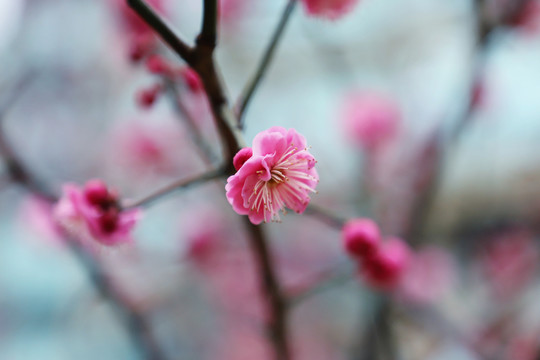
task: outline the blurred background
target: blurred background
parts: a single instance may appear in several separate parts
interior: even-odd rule
[[[360,0],[353,10],[335,21],[308,15],[302,3],[296,7],[270,67],[246,113],[245,140],[272,126],[292,127],[305,136],[317,161],[320,183],[311,203],[325,209],[322,213],[283,216],[283,222],[265,225],[283,287],[301,288],[313,282],[330,285],[295,304],[289,318],[294,359],[488,359],[533,360],[540,356],[540,279],[539,275],[540,175],[540,5],[535,1],[485,0]],[[0,0],[0,113],[3,137],[23,164],[52,192],[59,195],[64,183],[84,184],[88,179],[101,178],[127,199],[137,199],[176,179],[200,173],[208,166],[194,142],[192,123],[217,155],[221,145],[203,94],[181,60],[139,26],[121,0]],[[176,193],[147,208],[135,232],[135,243],[113,248],[101,247],[92,254],[121,300],[146,318],[159,346],[169,359],[272,359],[262,325],[264,317],[257,279],[242,223],[225,199],[222,182],[217,181]],[[96,289],[85,268],[55,230],[49,205],[9,179],[7,164],[0,164],[0,359],[145,359],[121,311]],[[223,3],[217,57],[231,101],[235,101],[254,71],[287,2],[227,0]],[[385,236],[402,236],[417,254],[405,285],[398,293],[387,294],[366,285],[343,249],[339,227],[327,224],[326,211],[342,218],[369,217],[376,220]],[[194,39],[200,27],[201,0],[163,1],[153,3],[186,40]],[[391,136],[372,148],[347,125],[351,118],[376,119],[390,115]],[[157,74],[136,52],[148,45],[175,69],[176,93],[169,97],[162,74]],[[383,320],[379,315],[385,298],[393,301]]]

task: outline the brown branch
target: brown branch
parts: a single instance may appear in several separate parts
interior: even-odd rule
[[[261,278],[261,291],[267,304],[270,315],[267,325],[267,331],[273,343],[276,354],[276,359],[281,360],[286,360],[290,359],[290,351],[288,342],[287,317],[288,310],[284,295],[278,281],[274,268],[274,263],[263,232],[261,226],[253,225],[246,216],[244,218],[245,224],[250,232],[251,238],[250,244],[252,248],[252,252],[255,258],[255,263]]]
[[[219,131],[224,142],[224,155],[225,163],[229,165],[229,172],[234,172],[232,165],[232,160],[235,154],[242,148],[247,146],[243,137],[241,130],[237,126],[237,121],[229,106],[222,81],[213,59],[213,52],[202,48],[196,52],[198,53],[197,61],[192,64],[193,69],[198,73],[203,83],[210,106]]]
[[[230,167],[229,171],[232,171],[232,159],[238,150],[246,145],[241,132],[237,126],[237,122],[229,106],[222,81],[213,58],[214,48],[205,44],[197,43],[196,47],[192,48],[186,45],[164,21],[161,17],[157,14],[142,0],[126,0],[132,9],[176,52],[189,66],[195,70],[201,79],[214,117],[224,143],[224,157],[226,162]],[[212,23],[210,17],[205,15],[206,26],[209,27]],[[211,10],[212,4],[209,3],[205,5]]]
[[[147,206],[159,199],[165,196],[170,194],[175,191],[188,188],[212,180],[225,176],[226,172],[223,168],[218,168],[218,169],[210,171],[201,175],[198,175],[176,181],[157,190],[148,195],[141,199],[131,203],[125,205],[124,209],[139,207],[143,206]]]
[[[172,31],[170,26],[168,26],[165,22],[145,1],[137,0],[127,0],[128,5],[141,17],[142,17],[147,24],[156,31],[171,48],[184,59],[189,63],[188,59],[191,59],[193,55],[193,48],[188,45],[176,34]]]
[[[133,6],[138,4],[145,3],[141,0],[126,0],[146,23],[152,27],[171,48],[197,72],[204,86],[205,92],[211,108],[213,116],[223,141],[224,157],[225,161],[219,175],[235,173],[232,160],[237,151],[246,146],[245,142],[237,121],[229,105],[220,74],[213,57],[214,50],[211,41],[215,33],[215,0],[205,0],[204,9],[209,14],[204,14],[201,34],[197,40],[195,48],[175,47],[178,43],[184,43],[174,36],[174,32],[155,14],[144,10],[147,6]],[[268,304],[270,316],[266,326],[278,360],[289,360],[289,349],[287,331],[287,309],[284,295],[282,294],[274,268],[275,266],[267,245],[267,241],[261,228],[252,224],[247,217],[244,217],[245,225],[251,236],[251,248],[258,267],[258,272],[261,284],[261,291]],[[193,183],[200,180],[192,179]],[[218,177],[215,172],[213,176]],[[170,190],[165,190],[162,194]]]
[[[91,283],[98,292],[113,308],[127,326],[130,335],[135,346],[140,349],[144,359],[163,360],[167,358],[161,350],[159,345],[150,330],[152,326],[149,320],[128,300],[124,299],[122,295],[117,291],[109,278],[97,261],[80,245],[76,239],[68,237],[66,243],[69,247],[72,253],[83,266],[88,277]]]
[[[213,49],[215,48],[217,40],[217,31],[218,9],[218,0],[204,0],[203,11],[203,18],[201,31],[198,37],[196,42],[198,47],[204,46]]]
[[[310,276],[310,278],[291,288],[287,291],[289,295],[289,302],[291,306],[297,305],[314,296],[350,280],[354,279],[354,271],[351,267],[351,261],[345,261]]]
[[[190,132],[191,138],[196,148],[204,162],[208,165],[213,165],[219,160],[209,143],[201,133],[198,128],[195,120],[180,98],[180,95],[177,87],[175,83],[169,79],[165,78],[164,81],[176,113],[185,120],[184,122]]]
[[[399,360],[399,353],[396,348],[397,344],[391,322],[392,303],[388,297],[384,295],[379,295],[376,300],[376,307],[372,315],[373,318],[367,329],[363,332],[364,336],[356,345],[353,352],[353,359],[358,360],[372,360],[376,359]]]
[[[318,218],[322,221],[326,223],[330,226],[339,230],[341,230],[347,220],[347,219],[336,214],[335,214],[328,210],[320,206],[313,204],[309,204],[306,209],[305,214],[314,216]]]

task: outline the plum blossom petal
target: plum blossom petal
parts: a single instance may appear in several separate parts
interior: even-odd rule
[[[279,211],[286,213],[285,207],[302,214],[310,200],[310,193],[314,192],[319,179],[318,175],[314,167],[316,162],[314,158],[307,149],[305,138],[294,129],[286,129],[282,127],[273,127],[256,135],[253,141],[252,154],[241,166],[235,175],[229,177],[226,187],[226,195],[229,202],[237,213],[248,216],[252,223],[257,224],[264,222],[280,220]]]
[[[411,251],[407,244],[400,238],[391,238],[380,244],[373,255],[365,259],[362,265],[362,269],[365,280],[373,287],[384,290],[392,290],[399,285],[403,275],[408,267],[410,263],[412,255]]]
[[[330,20],[336,20],[342,17],[346,14],[352,11],[358,0],[302,0],[303,5],[305,10],[308,15],[316,17],[326,18]]]
[[[369,256],[376,252],[377,248],[380,244],[380,239],[381,237],[379,228],[373,220],[365,218],[356,218],[348,221],[344,226],[342,230],[342,236],[345,249],[352,256],[361,258]]]
[[[66,184],[63,188],[63,195],[53,209],[55,219],[65,230],[74,235],[86,238],[90,238],[104,245],[110,246],[131,241],[131,231],[141,216],[141,209],[132,209],[124,210],[120,208],[118,195],[115,191],[111,190],[100,180],[89,180],[82,189],[74,184]]]

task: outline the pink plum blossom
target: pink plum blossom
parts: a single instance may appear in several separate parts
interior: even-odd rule
[[[207,267],[214,261],[216,257],[222,255],[225,250],[224,242],[225,238],[223,234],[228,234],[232,231],[228,226],[221,212],[214,208],[207,206],[193,210],[185,216],[182,222],[183,235],[185,239],[184,255],[195,264],[202,267]]]
[[[235,156],[233,160],[233,164],[236,170],[238,171],[248,159],[252,157],[253,153],[253,151],[251,148],[247,147],[240,150]]]
[[[157,40],[152,29],[131,9],[126,0],[114,0],[111,2],[117,15],[118,21],[122,28],[130,47],[129,54],[132,61],[137,62],[141,60],[151,53],[156,48]],[[148,0],[148,4],[159,13],[165,13],[165,0]]]
[[[66,184],[63,188],[63,195],[54,208],[54,214],[57,221],[72,235],[91,238],[104,245],[109,246],[131,241],[130,233],[141,214],[140,209],[121,210],[117,193],[108,189],[101,180],[89,180],[82,189],[74,184]]]
[[[342,231],[342,237],[346,251],[353,256],[362,257],[368,256],[375,252],[380,240],[380,234],[378,226],[371,219],[359,218],[357,219],[352,219],[345,224]]]
[[[385,290],[393,290],[400,282],[405,271],[409,265],[411,257],[411,251],[406,243],[402,240],[398,238],[390,238],[381,244],[374,254],[364,259],[362,269],[363,276],[367,283],[374,287]]]
[[[352,11],[358,0],[302,0],[302,3],[307,14],[311,16],[325,18],[332,20],[335,20],[339,18]]]
[[[141,180],[144,175],[156,175],[161,176],[174,174],[189,167],[192,161],[184,156],[186,152],[184,135],[176,124],[167,122],[157,124],[137,120],[123,122],[111,132],[108,148],[105,153],[108,159],[115,168],[121,167],[123,174],[127,174],[132,181],[134,173],[138,176],[137,180]]]
[[[397,135],[399,125],[401,121],[401,113],[398,104],[390,97],[372,92],[360,92],[347,95],[344,102],[342,113],[343,124],[346,135],[350,141],[361,146],[367,151],[371,151],[376,149],[387,143]]]
[[[181,67],[178,71],[180,77],[183,81],[186,87],[192,92],[197,93],[201,93],[204,88],[201,80],[199,76],[192,68],[188,67]]]
[[[286,129],[282,127],[273,127],[256,135],[253,141],[253,154],[240,168],[235,175],[228,177],[226,188],[226,195],[229,202],[238,214],[249,216],[250,221],[254,224],[271,221],[280,221],[279,211],[286,213],[285,207],[293,210],[298,213],[303,213],[310,200],[310,193],[315,192],[315,188],[318,182],[318,175],[314,167],[316,162],[314,158],[308,151],[305,138],[294,129]]]

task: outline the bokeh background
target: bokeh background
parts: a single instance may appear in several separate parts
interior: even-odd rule
[[[320,183],[312,202],[346,218],[365,216],[376,218],[384,234],[403,236],[416,247],[436,246],[447,257],[434,261],[443,274],[423,284],[428,290],[443,284],[425,313],[401,299],[390,317],[401,359],[537,359],[540,340],[538,225],[540,220],[540,100],[540,16],[524,26],[500,25],[483,45],[476,40],[478,15],[471,0],[361,0],[350,14],[334,21],[311,17],[298,5],[272,63],[247,112],[245,133],[248,143],[259,132],[273,126],[294,127],[306,137],[318,162]],[[66,182],[82,183],[100,177],[127,198],[136,199],[173,180],[205,169],[191,140],[189,129],[166,96],[159,96],[151,108],[142,107],[137,94],[160,80],[129,59],[130,41],[117,0],[0,0],[0,102],[4,135],[26,166],[56,194]],[[261,300],[241,220],[229,207],[220,181],[173,194],[145,210],[144,219],[137,225],[134,245],[100,249],[95,255],[120,293],[150,319],[151,327],[171,359],[269,359],[261,323]],[[49,226],[47,208],[22,188],[5,180],[8,169],[2,164],[0,190],[0,359],[142,359],[116,310],[96,292],[82,266]],[[360,359],[365,338],[373,335],[378,294],[363,283],[343,250],[339,231],[314,216],[289,214],[278,224],[265,224],[283,283],[292,287],[327,269],[345,269],[346,279],[296,305],[289,320],[297,359]],[[217,57],[231,99],[235,100],[255,68],[286,2],[282,1],[238,1],[221,21]],[[343,123],[344,98],[353,91],[384,93],[398,104],[402,122],[399,135],[375,171],[366,153],[346,138]],[[201,2],[197,0],[164,2],[164,15],[186,39],[194,39],[200,26]],[[417,199],[425,189],[414,187],[419,176],[430,172],[432,160],[441,175],[432,200],[412,238],[407,227]],[[221,147],[203,98],[180,85],[180,95],[217,153]],[[470,109],[471,85],[481,86],[481,99]],[[159,50],[175,65],[184,66],[165,46]],[[370,177],[379,176],[382,186],[366,186]],[[455,141],[451,134],[460,123],[466,124]],[[436,140],[442,150],[430,151],[431,142]],[[196,248],[199,237],[213,239]]]

